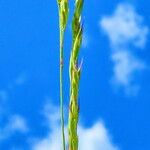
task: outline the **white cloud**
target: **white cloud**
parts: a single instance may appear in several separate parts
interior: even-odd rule
[[[113,70],[113,77],[112,77],[115,82],[112,82],[118,85],[118,87],[123,87],[124,89],[128,94],[133,92],[133,90],[135,94],[138,91],[139,87],[134,81],[135,81],[134,76],[135,78],[136,73],[141,71],[146,68],[146,64],[140,59],[135,56],[134,51],[132,51],[132,47],[134,49],[143,49],[145,46],[147,38],[148,32],[148,28],[143,22],[143,17],[138,14],[137,13],[135,9],[132,5],[125,3],[121,3],[123,4],[119,4],[114,13],[112,16],[104,16],[100,21],[100,25],[103,30],[108,37],[109,38],[112,49],[111,54],[111,58],[114,65]]]
[[[114,69],[113,67],[114,74],[112,78],[113,82],[114,83],[119,86],[123,86],[125,90],[125,92],[129,95],[136,95],[139,89],[139,86],[134,83],[134,75],[144,69],[145,69],[145,64],[133,56],[127,51],[122,50],[124,51],[119,51],[112,54],[112,59],[114,63]]]
[[[8,101],[11,97],[11,92],[13,92],[14,93],[17,88],[22,86],[27,80],[28,78],[27,79],[27,74],[22,72],[23,73],[21,73],[8,84],[4,86],[6,87],[1,89],[0,90],[0,121],[3,117],[4,116],[8,115],[9,112],[8,109],[9,108]]]
[[[88,150],[101,150],[99,149],[108,150],[119,150],[112,142],[107,130],[104,125],[101,121],[97,121],[92,127],[88,128],[86,128],[81,125],[79,125],[78,132],[80,140],[79,141],[79,150],[85,149]],[[31,149],[34,150],[49,150],[49,149],[53,150],[57,150],[61,149],[61,132],[59,122],[59,113],[58,108],[54,107],[51,104],[50,106],[46,107],[51,109],[48,111],[46,111],[47,116],[49,124],[50,130],[46,138],[40,139],[37,140],[32,143],[33,144]],[[67,133],[67,126],[65,126],[65,130]],[[50,113],[47,113],[48,112]]]
[[[17,115],[14,115],[10,117],[8,121],[5,125],[5,126],[0,128],[0,141],[4,140],[8,138],[15,133],[24,133],[28,132],[28,127],[25,119],[21,116]]]
[[[27,123],[26,122],[24,118],[18,115],[15,115],[10,118],[8,126],[9,130],[14,131],[18,131],[24,133],[28,131]]]
[[[137,14],[134,7],[132,5],[128,4],[119,4],[117,8],[112,16],[106,17],[103,18],[100,23],[102,28],[107,34],[110,40],[112,45],[117,46],[117,47],[121,45],[121,46],[125,44],[126,47],[126,44],[131,44],[137,47],[144,47],[147,39],[148,29],[148,27],[143,24],[143,17]]]
[[[12,83],[11,81],[8,85],[7,84],[5,89],[0,89],[0,102],[4,102],[5,101],[9,98],[10,90],[10,89],[13,90],[18,86],[20,86],[24,84],[27,80],[27,75],[24,73],[20,73],[22,74],[18,74],[20,75],[13,80],[12,79]]]
[[[84,150],[82,149],[91,150],[119,150],[119,148],[113,144],[106,128],[102,122],[100,121],[98,122],[96,122],[92,127],[88,128],[84,128],[83,126],[79,126],[79,135],[80,139],[79,144],[79,150]]]
[[[23,117],[19,115],[13,114],[10,115],[9,106],[8,101],[11,97],[11,92],[15,92],[13,91],[18,87],[22,86],[26,81],[27,77],[26,74],[22,73],[20,75],[13,80],[7,85],[6,84],[4,89],[0,89],[0,147],[3,142],[8,140],[14,135],[22,135],[28,133],[29,129],[26,121]],[[21,150],[21,148],[17,148],[13,147],[12,150],[18,149]]]

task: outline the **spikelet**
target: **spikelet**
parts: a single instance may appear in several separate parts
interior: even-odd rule
[[[68,18],[69,11],[68,0],[57,0],[58,5],[59,9],[59,16],[60,20],[59,18],[60,22],[60,26],[61,30],[65,30]]]
[[[83,0],[76,0],[75,6],[74,17],[73,15],[72,25],[73,43],[72,50],[70,58],[69,77],[70,75],[70,103],[69,110],[68,129],[68,142],[69,150],[78,150],[78,140],[77,129],[79,113],[78,97],[79,85],[80,77],[81,67],[82,66],[78,67],[78,59],[79,51],[81,46],[82,40],[82,35],[83,31],[81,23],[81,15],[83,4]]]

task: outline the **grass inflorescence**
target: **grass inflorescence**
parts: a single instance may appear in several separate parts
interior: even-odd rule
[[[81,67],[81,63],[79,67],[78,64],[78,58],[79,52],[81,45],[82,41],[82,37],[83,29],[81,23],[81,15],[83,4],[83,0],[76,0],[74,14],[72,22],[72,27],[73,41],[71,54],[70,59],[69,75],[70,77],[70,103],[69,110],[68,129],[69,150],[78,150],[78,140],[77,129],[79,114],[78,94],[79,90],[79,86]]]
[[[71,52],[69,68],[70,86],[70,96],[69,109],[68,128],[68,144],[69,150],[78,150],[78,139],[77,130],[79,114],[79,106],[78,102],[79,84],[80,80],[81,66],[83,64],[78,65],[78,57],[82,41],[83,28],[82,27],[81,20],[81,16],[83,5],[83,0],[75,0],[75,9],[72,22],[72,48]],[[63,146],[63,150],[66,150],[65,143],[64,123],[63,101],[63,51],[64,35],[67,23],[69,10],[68,5],[68,0],[57,0],[58,7],[59,13],[59,20],[60,40],[60,101],[61,121],[62,136]]]

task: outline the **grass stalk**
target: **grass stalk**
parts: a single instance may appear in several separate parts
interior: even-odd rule
[[[63,150],[66,150],[65,139],[64,124],[64,109],[63,102],[64,104],[63,95],[63,60],[64,62],[63,57],[63,53],[64,37],[64,33],[65,31],[68,18],[68,0],[57,0],[59,15],[59,24],[60,40],[60,106],[61,120],[61,124],[62,140]]]

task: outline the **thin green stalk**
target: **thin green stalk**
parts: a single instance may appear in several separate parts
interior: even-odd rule
[[[63,45],[64,31],[60,31],[60,106],[61,120],[61,124],[62,128],[61,126],[62,134],[62,138],[63,146],[63,150],[67,149],[65,147],[65,140],[64,125],[64,115],[63,100]]]
[[[68,137],[69,141],[68,146],[69,144],[69,150],[78,150],[78,136],[77,132],[79,113],[78,95],[79,89],[79,82],[80,80],[81,64],[78,68],[78,57],[80,48],[82,41],[82,34],[81,17],[81,13],[83,5],[83,0],[76,0],[75,10],[72,23],[72,24],[73,44],[70,59],[70,65],[69,69],[70,81],[70,103],[69,110],[68,129]]]
[[[59,13],[59,24],[60,40],[60,108],[61,118],[61,122],[62,138],[63,150],[66,150],[65,139],[64,124],[64,115],[63,100],[63,48],[64,38],[64,34],[67,22],[68,16],[68,0],[57,0],[58,7]]]

